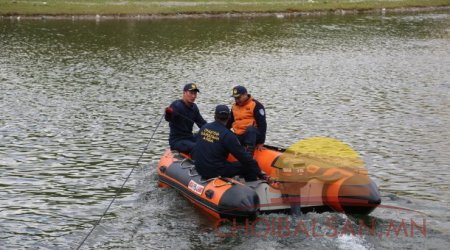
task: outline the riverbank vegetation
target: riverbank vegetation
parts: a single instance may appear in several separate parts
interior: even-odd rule
[[[145,15],[202,14],[246,13],[296,12],[330,12],[340,10],[358,10],[358,11],[422,7],[431,7],[450,6],[450,0],[340,0],[216,0],[212,1],[200,0],[177,0],[169,1],[147,0],[75,0],[71,1],[49,0],[0,0],[0,15],[4,16],[21,15],[123,15]]]

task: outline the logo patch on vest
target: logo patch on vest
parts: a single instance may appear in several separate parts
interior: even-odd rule
[[[263,117],[265,114],[265,113],[264,109],[260,109],[259,112]]]

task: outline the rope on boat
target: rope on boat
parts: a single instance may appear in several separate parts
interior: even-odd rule
[[[180,165],[182,169],[189,169],[193,167],[195,165],[186,166],[188,167],[183,166],[184,163],[188,161],[192,162],[193,164],[194,162],[194,161],[188,158],[184,158],[181,162]]]
[[[228,185],[232,185],[234,183],[221,177],[217,177],[213,179],[213,186],[216,187],[220,187]],[[220,184],[216,184],[216,181],[219,179],[225,182],[226,183]]]
[[[80,249],[91,234],[100,223],[103,218],[107,213],[109,209],[115,200],[122,191],[124,186],[129,179],[135,169],[138,165],[144,154],[147,151],[148,147],[154,136],[156,131],[160,125],[164,116],[164,112],[158,123],[151,136],[151,137],[142,151],[140,156],[137,161],[135,166],[133,167],[123,183],[107,207],[104,212],[99,219],[94,225],[93,227],[78,246],[76,249],[78,250]]]

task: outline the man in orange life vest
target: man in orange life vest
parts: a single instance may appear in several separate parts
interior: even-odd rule
[[[235,99],[235,103],[232,107],[232,112],[229,120],[227,124],[227,128],[232,128],[242,145],[246,146],[249,153],[253,155],[255,148],[260,149],[263,145],[265,141],[267,125],[264,106],[250,95],[245,87],[241,86],[234,86],[232,95]]]
[[[206,122],[201,115],[197,106],[194,102],[199,91],[198,86],[194,83],[189,83],[184,86],[182,99],[176,100],[170,104],[170,106],[165,109],[165,120],[169,122],[170,131],[169,138],[169,145],[172,150],[177,150],[181,152],[191,152],[196,142],[197,137],[192,134],[194,122],[200,129]]]

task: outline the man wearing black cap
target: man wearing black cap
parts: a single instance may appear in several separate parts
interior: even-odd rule
[[[244,148],[239,142],[235,134],[225,127],[230,115],[230,109],[225,105],[218,105],[215,109],[215,121],[207,124],[200,129],[198,141],[195,146],[193,152],[193,157],[197,171],[204,179],[214,178],[219,176],[224,177],[232,177],[238,175],[244,176],[245,181],[255,181],[258,177],[263,179],[268,178],[261,171],[256,161],[246,152]],[[230,162],[226,159],[230,153],[239,161],[237,162]]]
[[[255,148],[262,147],[265,141],[267,125],[264,106],[250,95],[245,87],[241,86],[234,86],[232,96],[236,100],[232,107],[232,112],[229,120],[227,124],[227,128],[232,128],[242,145],[246,146],[249,153],[253,155]]]
[[[194,122],[199,128],[207,123],[206,122],[201,115],[197,106],[194,102],[199,91],[198,86],[194,83],[189,83],[184,86],[182,99],[177,100],[171,103],[169,107],[166,108],[165,113],[165,120],[169,122],[170,131],[169,138],[169,145],[172,150],[177,150],[181,152],[191,152],[196,142],[196,138],[192,133]]]

